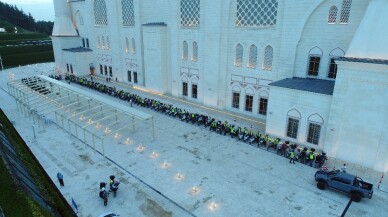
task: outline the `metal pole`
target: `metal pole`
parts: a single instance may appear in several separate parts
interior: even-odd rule
[[[352,199],[351,197],[350,199],[342,214],[341,217],[345,217],[345,215],[353,200]]]

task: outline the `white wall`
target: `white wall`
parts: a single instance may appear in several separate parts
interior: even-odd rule
[[[345,62],[338,62],[339,70],[333,97],[328,127],[334,131],[328,131],[326,138],[325,149],[329,155],[380,171],[387,171],[388,169],[388,104],[388,65]]]
[[[321,94],[303,91],[271,86],[269,100],[266,124],[266,133],[272,136],[276,137],[296,143],[300,145],[310,146],[315,148],[322,149],[325,141],[326,132],[332,96],[330,95]],[[309,117],[315,114],[319,115],[323,120],[323,124],[321,127],[321,132],[318,146],[307,143],[308,123]],[[286,136],[288,115],[287,115],[291,110],[295,110],[300,113],[299,127],[298,132],[297,139],[290,138]]]

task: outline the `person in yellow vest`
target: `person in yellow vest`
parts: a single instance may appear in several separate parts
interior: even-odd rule
[[[291,163],[295,164],[295,155],[294,151],[291,151],[290,154],[290,162],[289,163],[293,162]]]
[[[309,166],[313,167],[312,166],[315,156],[313,151],[310,151],[309,156],[308,154],[308,158]]]

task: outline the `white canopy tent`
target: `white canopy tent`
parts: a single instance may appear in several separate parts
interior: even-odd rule
[[[56,80],[45,76],[41,75],[8,82],[8,91],[16,100],[18,110],[34,120],[34,123],[38,123],[39,128],[44,130],[44,124],[50,124],[55,118],[55,123],[74,136],[79,140],[91,145],[95,148],[96,140],[100,140],[104,156],[105,156],[105,140],[113,139],[118,140],[122,138],[128,138],[123,143],[127,143],[135,130],[135,125],[145,131],[151,129],[151,134],[142,135],[146,139],[148,135],[151,135],[151,141],[155,140],[153,116],[120,103]]]

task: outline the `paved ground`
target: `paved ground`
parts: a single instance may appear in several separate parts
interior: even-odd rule
[[[63,171],[65,178],[65,187],[58,187],[69,201],[74,198],[79,205],[79,216],[93,217],[104,211],[112,210],[124,216],[175,216],[179,217],[190,216],[250,217],[257,216],[340,216],[349,199],[346,195],[331,190],[321,191],[316,188],[313,178],[316,169],[301,164],[289,165],[288,160],[268,151],[239,142],[232,138],[219,135],[201,127],[191,125],[144,108],[135,107],[155,116],[156,139],[153,143],[148,137],[144,138],[142,130],[150,125],[141,125],[131,135],[132,144],[128,145],[120,141],[112,139],[107,143],[106,154],[109,159],[104,159],[98,151],[102,151],[100,146],[95,151],[90,147],[78,141],[54,124],[46,125],[46,132],[37,132],[37,139],[32,138],[32,121],[17,111],[15,101],[4,91],[0,89],[1,109],[15,122],[15,126],[37,156],[50,176],[56,181],[56,171]],[[353,203],[346,216],[385,216],[388,212],[388,181],[384,179],[381,187],[383,191],[376,190],[372,200],[366,199],[359,203]],[[257,122],[251,122],[249,118],[231,116],[226,113],[210,110],[167,97],[155,95],[132,89],[130,91],[168,102],[191,111],[195,111],[231,121],[236,118],[237,123],[242,126],[253,126],[257,129],[265,129]],[[103,206],[98,194],[98,182],[107,180],[110,174],[115,174],[122,182],[116,198],[111,197],[107,207]],[[9,77],[4,73],[13,72],[17,77],[50,72],[54,65],[42,64],[0,72],[1,88],[6,89],[5,83]],[[348,164],[348,171],[372,182],[376,187],[382,174],[356,165]],[[339,168],[343,162],[329,158],[329,167]],[[145,150],[141,151],[136,150],[138,144],[145,144]],[[198,186],[198,192],[194,193],[191,190],[193,186]],[[183,174],[181,180],[176,177],[177,173]],[[156,158],[151,156],[152,152],[157,152]],[[163,162],[167,162],[168,167],[163,167]]]

